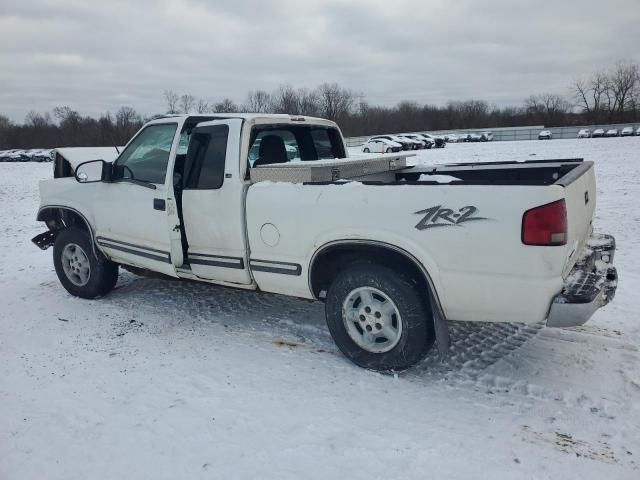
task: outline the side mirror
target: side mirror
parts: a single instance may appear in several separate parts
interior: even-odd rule
[[[75,170],[75,179],[80,183],[94,183],[104,181],[108,181],[110,178],[111,168],[111,164],[103,160],[92,160],[90,161],[84,162],[78,165]]]

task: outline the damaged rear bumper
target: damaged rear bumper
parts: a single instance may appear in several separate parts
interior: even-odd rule
[[[587,243],[583,257],[578,261],[566,279],[562,292],[554,298],[548,315],[547,326],[556,327],[568,327],[581,325],[589,320],[596,310],[606,305],[614,298],[618,279],[617,271],[613,264],[614,255],[616,246],[614,237],[609,235],[596,235],[591,237]]]

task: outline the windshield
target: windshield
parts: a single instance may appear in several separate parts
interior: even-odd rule
[[[142,130],[137,136],[127,147],[118,158],[115,163],[116,168],[114,172],[115,179],[128,179],[151,183],[160,184],[164,183],[171,148],[177,128],[177,123],[151,125]]]

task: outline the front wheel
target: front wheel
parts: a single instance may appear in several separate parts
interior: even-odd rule
[[[56,238],[53,251],[55,270],[62,285],[72,295],[84,298],[91,299],[107,294],[115,287],[118,277],[118,265],[105,258],[98,252],[99,259],[94,255],[91,240],[88,233],[84,230],[72,227],[60,232]]]
[[[392,153],[393,151],[393,149],[389,147],[386,149],[386,153]]]
[[[378,371],[397,371],[407,369],[422,359],[434,343],[433,319],[427,304],[414,281],[402,273],[387,267],[368,262],[359,262],[351,265],[340,272],[328,290],[325,308],[327,325],[335,342],[344,355],[359,366]]]
[[[366,153],[370,153],[370,149],[368,148],[364,148],[363,152]]]

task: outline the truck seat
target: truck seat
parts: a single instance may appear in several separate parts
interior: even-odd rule
[[[280,163],[284,163],[288,161],[285,145],[283,140],[280,136],[274,135],[266,135],[261,140],[259,151],[259,157],[255,162],[253,166],[254,167],[265,165]]]

